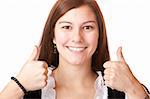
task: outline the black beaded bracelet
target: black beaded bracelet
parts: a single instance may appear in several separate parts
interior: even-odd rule
[[[20,88],[21,88],[25,95],[27,92],[27,91],[23,86],[15,77],[11,77],[11,80],[15,81]]]

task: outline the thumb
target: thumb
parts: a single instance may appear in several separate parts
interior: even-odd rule
[[[32,53],[28,60],[29,61],[33,61],[38,59],[40,51],[39,47],[35,45]]]
[[[124,62],[125,63],[126,62],[122,53],[122,47],[119,47],[117,51],[117,55],[118,61]]]

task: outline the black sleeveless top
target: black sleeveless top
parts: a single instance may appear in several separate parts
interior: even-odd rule
[[[115,90],[113,90],[110,88],[108,88],[108,99],[125,99],[125,93]],[[36,90],[38,91],[31,91],[27,93],[24,97],[24,99],[41,99],[41,90]]]

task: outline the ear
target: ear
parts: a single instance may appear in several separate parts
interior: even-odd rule
[[[56,40],[54,36],[53,41],[53,43],[56,44]]]

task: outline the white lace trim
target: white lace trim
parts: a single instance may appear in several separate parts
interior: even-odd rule
[[[51,76],[52,70],[52,68],[49,68],[48,79],[48,81],[47,86],[42,89],[42,99],[55,99],[56,95],[56,92],[54,88],[55,86],[55,81],[53,77]],[[104,85],[104,81],[102,75],[100,71],[97,72],[99,76],[97,78],[95,82],[95,87],[96,91],[94,99],[107,99],[108,95],[108,91],[106,86]]]

